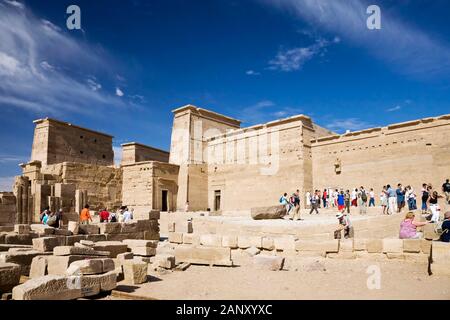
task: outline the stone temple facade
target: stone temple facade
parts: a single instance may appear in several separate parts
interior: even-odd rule
[[[184,211],[188,201],[190,210],[233,211],[276,204],[281,194],[299,189],[302,194],[315,189],[338,188],[373,187],[378,193],[383,185],[401,183],[412,186],[418,191],[424,181],[438,188],[450,174],[450,115],[423,119],[339,135],[316,125],[309,116],[300,115],[241,129],[241,121],[192,105],[173,110],[174,116],[170,152],[133,142],[122,145],[122,161],[120,166],[115,166],[112,144],[112,136],[64,122],[48,118],[35,121],[35,130],[30,162],[21,165],[23,173],[16,178],[13,191],[0,193],[0,224],[36,222],[43,208],[49,205],[52,210],[64,209],[66,219],[77,220],[77,214],[87,202],[94,209],[105,207],[112,211],[123,204],[135,209],[135,215],[146,217],[151,210],[172,211]]]

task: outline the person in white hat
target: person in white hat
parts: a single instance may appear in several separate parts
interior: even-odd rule
[[[350,234],[351,226],[351,222],[348,215],[346,214],[345,213],[345,209],[340,212],[341,213],[336,214],[336,218],[338,219],[338,226],[334,233],[334,238],[337,239],[341,239],[341,233],[343,229],[344,231],[344,238],[349,238]]]

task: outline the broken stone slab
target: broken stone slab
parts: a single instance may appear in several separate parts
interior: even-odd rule
[[[29,277],[31,278],[35,278],[44,276],[48,274],[48,256],[37,256],[32,259],[32,260]]]
[[[173,243],[177,243],[179,244],[183,243],[183,233],[175,232],[170,232],[168,236],[169,242]]]
[[[153,264],[158,267],[167,269],[171,269],[175,267],[175,256],[170,254],[158,254],[160,255],[156,255],[154,258]]]
[[[177,263],[184,262],[188,262],[194,264],[207,265],[228,266],[232,266],[231,253],[231,249],[229,248],[220,247],[190,246],[180,245],[175,248],[175,256]]]
[[[118,254],[116,258],[119,260],[128,260],[133,259],[134,256],[132,252],[125,252],[127,253],[122,253]]]
[[[100,241],[95,243],[94,249],[98,251],[108,251],[110,252],[109,257],[111,258],[115,258],[118,254],[127,252],[129,247],[125,244],[121,242],[117,241]]]
[[[106,256],[106,257],[110,255],[110,252],[106,250],[97,250],[95,246],[94,248],[87,247],[63,246],[56,246],[53,251],[53,255],[58,256],[79,255],[100,256]]]
[[[52,227],[46,225],[40,224],[31,224],[30,226],[31,230],[40,235],[50,235],[54,234],[55,229]]]
[[[432,244],[431,254],[432,256],[432,264],[436,263],[445,264],[450,268],[450,243],[435,241],[433,241]]]
[[[7,262],[12,263],[18,264],[20,267],[20,271],[21,275],[28,276],[29,276],[31,264],[34,257],[45,254],[45,253],[40,252],[35,250],[28,250],[30,251],[16,252],[12,252],[4,253],[0,254],[0,262],[7,263]]]
[[[64,245],[66,241],[64,237],[42,237],[40,238],[36,238],[32,240],[33,244],[33,249],[43,252],[52,252],[55,247]]]
[[[26,224],[15,224],[14,227],[14,232],[18,234],[29,234],[31,231],[30,225]]]
[[[200,244],[206,246],[217,247],[221,247],[222,245],[222,237],[221,235],[211,234],[205,234],[200,236]]]
[[[420,253],[421,251],[421,239],[404,239],[403,242],[403,252],[414,253]]]
[[[20,280],[21,273],[20,272],[20,266],[16,264],[12,263],[5,263],[0,262],[0,293],[2,294],[7,292],[11,292],[12,289],[19,284]]]
[[[50,275],[31,279],[20,285],[13,288],[12,295],[14,300],[73,300],[82,297],[81,288],[76,288],[76,286],[68,286],[68,278],[64,276]]]
[[[95,242],[88,240],[80,240],[80,242],[79,243],[86,246],[91,247],[93,247],[95,244]]]
[[[130,248],[135,247],[142,247],[157,248],[158,244],[159,241],[153,240],[144,240],[130,239],[126,239],[121,242],[125,244]]]
[[[148,263],[142,262],[138,262],[134,260],[124,260],[123,263],[122,267],[124,275],[124,282],[128,284],[136,285],[137,284],[141,284],[147,282]]]
[[[107,234],[103,235],[107,238],[100,241],[122,241],[128,239],[144,239],[144,232],[135,232],[133,233],[127,233],[111,234]]]
[[[110,223],[101,223],[97,226],[99,226],[100,234],[116,234],[121,233],[121,224],[116,222],[117,223],[114,222]]]
[[[265,270],[276,271],[282,270],[284,264],[285,258],[278,256],[264,255],[260,254],[253,257],[253,264],[256,268]]]
[[[99,226],[95,224],[83,224],[79,225],[79,233],[84,234],[90,235],[93,234],[99,234],[100,232]]]
[[[238,247],[242,249],[246,249],[251,247],[253,246],[257,248],[261,248],[262,246],[262,237],[256,236],[247,236],[242,235],[238,236]]]
[[[67,270],[71,263],[75,261],[82,260],[98,258],[98,256],[76,255],[62,256],[58,256],[52,255],[54,256],[48,256],[47,259],[47,266],[48,274],[51,275],[65,275]]]
[[[103,241],[107,241],[106,235],[102,234],[88,234],[85,239],[91,241],[96,242]]]
[[[401,239],[383,239],[383,253],[403,253],[403,240]]]
[[[279,219],[286,215],[286,210],[285,206],[281,205],[276,206],[252,208],[251,209],[251,215],[252,219],[256,220],[273,219]]]
[[[4,239],[4,243],[7,244],[17,244],[28,245],[32,245],[32,241],[33,239],[38,237],[38,234],[34,233],[29,233],[31,234],[6,234]]]
[[[144,247],[131,247],[131,252],[136,256],[147,256],[147,257],[156,255],[156,248]]]
[[[295,244],[295,249],[300,252],[305,251],[311,251],[321,253],[321,254],[326,253],[335,253],[339,252],[339,241],[338,239],[335,239],[331,240],[297,240]]]
[[[74,234],[70,231],[65,229],[55,229],[54,232],[55,235],[60,236],[70,236]]]
[[[79,232],[79,222],[75,221],[69,221],[68,224],[68,230],[72,232],[73,235],[77,235]]]
[[[160,235],[159,231],[144,231],[144,234],[143,239],[148,240],[160,240]]]
[[[3,252],[8,251],[12,249],[33,249],[33,247],[32,245],[28,245],[12,244],[0,244],[0,252]]]
[[[65,244],[67,246],[72,246],[76,243],[81,241],[82,240],[86,239],[86,235],[71,235],[73,236],[68,236],[64,238],[66,239]]]
[[[121,229],[120,233],[131,233],[138,232],[138,222],[136,221],[132,221],[128,222],[120,223],[121,227]]]
[[[137,232],[141,232],[150,231],[159,232],[159,224],[157,220],[138,220],[137,223]]]
[[[259,254],[260,252],[261,251],[257,248],[255,247],[251,247],[247,249],[246,248],[244,252],[251,257],[252,257]]]
[[[112,290],[117,287],[117,275],[114,271],[110,271],[102,274],[92,275],[85,275],[81,276],[81,285],[83,296],[97,295],[100,292],[107,292]]]
[[[103,265],[101,260],[99,259],[90,259],[86,260],[80,260],[72,262],[67,269],[65,273],[65,274],[69,276],[80,275],[86,275],[99,274],[103,273]]]

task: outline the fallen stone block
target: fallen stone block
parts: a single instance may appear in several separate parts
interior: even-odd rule
[[[274,250],[275,248],[274,239],[270,237],[263,237],[262,240],[262,248],[266,250]]]
[[[155,266],[167,269],[171,269],[175,267],[175,257],[174,255],[166,254],[158,254],[160,255],[156,255],[153,262]]]
[[[76,243],[81,241],[82,240],[86,239],[86,235],[71,235],[73,236],[69,236],[65,237],[65,245],[68,246],[72,246]]]
[[[257,248],[261,248],[262,246],[262,238],[258,236],[238,236],[238,247],[242,249],[246,249],[251,247],[253,246]]]
[[[403,242],[403,252],[414,253],[420,253],[421,251],[421,240],[419,239],[404,239]]]
[[[366,243],[366,248],[368,253],[382,253],[383,251],[383,240],[381,239],[368,239]]]
[[[33,258],[39,255],[41,255],[44,253],[34,250],[29,250],[31,251],[16,252],[12,252],[4,253],[0,254],[0,263],[14,263],[20,266],[20,271],[21,275],[28,276],[29,276],[30,270],[31,265]]]
[[[151,210],[149,213],[148,219],[151,220],[159,220],[160,218],[160,211],[158,210]]]
[[[87,260],[80,260],[72,262],[69,266],[66,271],[66,275],[70,276],[77,275],[86,275],[99,274],[103,273],[103,269],[102,262],[100,259],[91,259]]]
[[[68,224],[68,230],[72,232],[73,235],[77,235],[79,232],[79,222],[75,221],[69,221]]]
[[[110,271],[103,274],[91,275],[85,275],[81,276],[81,285],[83,296],[89,296],[98,294],[100,292],[107,292],[112,290],[117,287],[117,275],[114,271]]]
[[[251,208],[251,216],[254,220],[273,219],[279,219],[287,214],[285,206],[281,205],[276,205],[278,206],[265,207]]]
[[[119,260],[128,260],[133,259],[134,256],[132,252],[124,252],[126,253],[122,253],[118,254],[116,258]]]
[[[183,243],[186,244],[200,245],[200,236],[196,234],[192,233],[187,233],[183,234]],[[170,237],[170,232],[169,235]]]
[[[88,240],[80,240],[80,244],[87,246],[92,247],[95,245],[95,242]]]
[[[54,234],[55,229],[52,227],[46,225],[40,224],[31,224],[30,226],[31,230],[38,234],[39,235],[50,235]]]
[[[450,269],[450,243],[435,241],[433,241],[432,244],[431,253],[432,261],[433,265],[434,263],[447,264]]]
[[[18,224],[14,225],[14,232],[18,234],[29,234],[31,230],[30,226],[27,224]]]
[[[184,262],[188,262],[194,264],[208,265],[227,266],[232,266],[231,255],[231,249],[222,247],[216,247],[194,246],[196,247],[186,246],[182,245],[175,248],[175,256],[177,263]]]
[[[238,243],[237,236],[231,235],[226,235],[222,236],[222,246],[225,247],[229,248],[234,249],[238,248]]]
[[[109,257],[111,258],[115,258],[118,254],[123,253],[128,251],[128,247],[127,245],[117,241],[101,241],[95,243],[94,249],[98,251],[109,251],[110,253]]]
[[[139,220],[135,222],[137,223],[136,229],[137,227],[137,232],[141,232],[150,231],[159,232],[159,224],[157,220]]]
[[[244,251],[248,256],[252,257],[259,254],[260,252],[261,251],[257,248],[255,247],[251,247],[249,248],[244,250]]]
[[[33,250],[33,249],[32,245],[28,245],[10,244],[0,244],[0,252],[8,252],[12,249],[24,249],[21,251],[26,251],[26,249],[31,250],[29,249]]]
[[[121,229],[122,227],[120,223],[116,223],[112,222],[114,223],[101,223],[98,225],[100,234],[116,234],[121,233]]]
[[[168,238],[169,242],[173,243],[177,243],[179,244],[183,243],[183,233],[175,232],[170,232],[168,236]]]
[[[12,263],[8,263],[0,262],[0,293],[2,294],[7,292],[11,292],[12,289],[19,284],[20,280],[21,273],[20,272],[20,266],[16,264]]]
[[[99,234],[100,233],[100,229],[98,225],[94,224],[80,224],[79,227],[79,233],[89,235],[95,234]]]
[[[124,282],[132,285],[141,284],[147,282],[147,278],[148,264],[144,262],[137,262],[133,260],[124,260],[122,267],[124,275]]]
[[[291,236],[287,237],[279,237],[273,238],[274,242],[274,245],[276,250],[285,251],[290,251],[288,250],[295,251],[296,249],[296,241],[295,237]]]
[[[383,253],[403,253],[403,240],[401,239],[383,239]]]
[[[94,248],[88,247],[64,246],[58,246],[53,249],[53,255],[58,256],[79,255],[100,256],[109,256],[110,252],[106,250],[97,250],[95,246]]]
[[[333,240],[324,240],[320,241],[316,240],[297,240],[295,244],[295,249],[298,251],[312,251],[320,253],[337,253],[339,250],[339,240],[335,239]]]
[[[130,239],[126,239],[122,241],[125,244],[130,248],[135,247],[143,247],[156,248],[158,245],[158,241],[154,240],[142,240]]]
[[[82,297],[81,287],[76,289],[76,286],[68,286],[68,278],[64,276],[48,275],[41,277],[31,279],[20,285],[13,288],[12,295],[14,300],[71,300]]]
[[[31,234],[7,234],[5,237],[4,243],[7,244],[17,244],[28,245],[32,245],[32,241],[33,239],[39,237],[37,236],[39,235],[30,233]]]
[[[152,256],[156,255],[156,248],[146,247],[132,247],[131,250],[132,254],[136,256]]]
[[[175,232],[184,233],[193,233],[193,226],[191,221],[184,221],[180,222],[177,222],[175,225]]]
[[[48,256],[37,256],[32,259],[32,260],[29,277],[31,278],[35,278],[44,276],[48,274]]]
[[[439,276],[450,276],[450,264],[446,263],[434,262],[430,265],[432,275]]]
[[[80,260],[91,259],[95,258],[98,256],[76,255],[62,256],[58,256],[52,255],[54,256],[48,256],[47,259],[47,266],[48,274],[51,275],[65,275],[68,268],[72,262]]]
[[[285,258],[278,256],[274,256],[264,255],[260,254],[253,257],[253,264],[256,268],[266,270],[275,271],[282,270],[284,264]]]
[[[40,238],[36,238],[32,240],[33,245],[33,249],[43,252],[52,252],[55,247],[64,245],[66,241],[64,237],[42,237]]]
[[[136,232],[132,233],[128,233],[112,234],[105,234],[106,238],[106,241],[123,241],[129,239],[145,239],[144,232]],[[105,239],[104,239],[100,241],[105,241]]]
[[[211,234],[205,234],[200,236],[200,244],[206,246],[217,247],[221,247],[222,245],[222,237],[221,235]]]
[[[74,234],[70,231],[65,229],[55,229],[54,232],[55,235],[60,236],[70,236]]]

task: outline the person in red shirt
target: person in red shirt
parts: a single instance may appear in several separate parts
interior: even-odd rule
[[[107,208],[103,208],[99,214],[100,218],[100,222],[102,223],[103,222],[108,222],[109,220],[110,213],[105,209]]]

